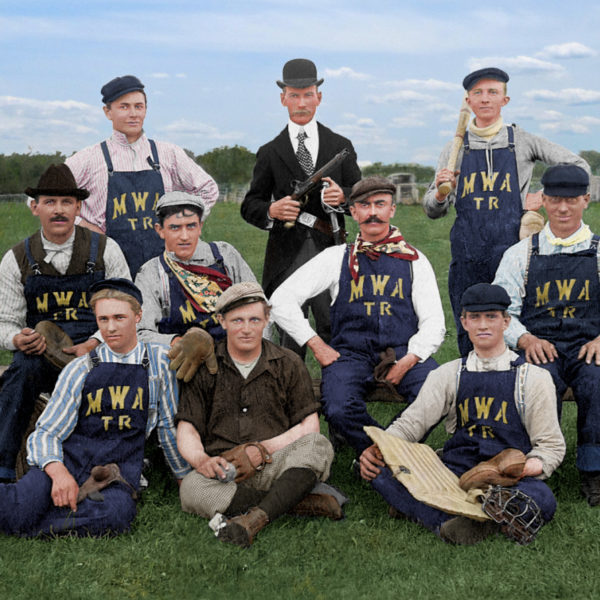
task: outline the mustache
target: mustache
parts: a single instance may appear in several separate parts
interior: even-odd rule
[[[61,216],[56,216],[58,217],[51,218],[51,222],[66,222],[69,220],[65,217]]]
[[[365,220],[360,223],[360,225],[364,224],[375,223],[384,224],[385,222],[375,215],[372,215]]]
[[[311,114],[310,111],[306,110],[299,110],[293,112],[293,116],[308,116]]]

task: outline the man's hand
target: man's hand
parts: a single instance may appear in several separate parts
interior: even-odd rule
[[[340,357],[340,353],[323,341],[323,339],[318,336],[314,336],[308,340],[307,345],[310,348],[321,367],[325,367],[328,366],[334,362]]]
[[[578,354],[578,359],[584,359],[587,364],[591,364],[593,360],[595,360],[595,364],[600,366],[600,335],[596,338],[588,342],[582,346]]]
[[[534,477],[542,474],[543,468],[543,464],[542,460],[536,457],[532,457],[527,459],[521,475],[521,477]]]
[[[419,357],[412,353],[408,353],[394,364],[389,370],[385,378],[386,381],[388,381],[394,385],[398,385],[408,371],[419,361]]]
[[[82,356],[88,353],[99,345],[101,344],[97,339],[91,338],[84,342],[68,347],[62,349],[64,353],[77,356],[77,357]]]
[[[527,193],[526,198],[525,211],[538,211],[542,207],[542,203],[543,191],[539,190],[538,192],[532,193]]]
[[[43,354],[46,349],[46,341],[44,337],[33,329],[26,327],[13,337],[13,343],[16,349],[26,354],[39,355]]]
[[[533,363],[537,365],[542,364],[546,364],[549,362],[553,362],[558,356],[555,346],[551,342],[537,337],[529,333],[525,333],[518,339],[517,347],[525,351],[525,357],[528,362]]]
[[[323,201],[327,204],[331,206],[337,207],[345,202],[345,196],[343,191],[341,187],[334,181],[329,177],[323,177],[322,181],[326,182],[330,185],[323,191]]]
[[[460,171],[455,171],[453,172],[446,168],[439,171],[436,175],[435,184],[436,188],[437,188],[435,196],[438,202],[441,203],[445,201],[447,195],[443,195],[439,193],[439,188],[442,183],[450,182],[453,190],[456,189],[457,182],[456,177]]]
[[[270,204],[268,211],[269,216],[274,219],[282,221],[295,221],[300,213],[300,202],[291,199],[291,196],[286,196]]]
[[[374,444],[364,450],[359,459],[360,467],[360,476],[367,481],[370,481],[379,475],[381,468],[385,466],[382,454],[378,447]]]
[[[195,463],[195,470],[208,478],[212,478],[225,479],[225,470],[228,465],[227,460],[220,456],[211,457],[204,453],[204,458]]]
[[[44,469],[45,473],[52,479],[51,497],[55,506],[60,507],[70,507],[75,513],[77,510],[77,499],[79,487],[75,480],[63,463],[55,461],[46,465]]]

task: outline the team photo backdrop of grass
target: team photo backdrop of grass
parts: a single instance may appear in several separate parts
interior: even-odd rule
[[[591,509],[579,495],[575,456],[575,405],[571,401],[565,405],[562,423],[568,446],[567,458],[549,482],[559,501],[556,517],[532,545],[523,548],[503,538],[490,539],[475,547],[452,547],[414,523],[389,519],[385,502],[351,473],[352,452],[346,448],[337,454],[330,481],[350,497],[343,522],[283,517],[260,532],[252,549],[244,550],[217,542],[207,526],[207,521],[181,512],[176,487],[161,464],[160,453],[151,448],[154,466],[149,475],[150,486],[142,498],[132,532],[113,539],[88,539],[24,540],[0,535],[0,598],[140,598],[378,598],[597,598],[600,591],[597,573],[600,556],[600,526],[598,509]],[[449,233],[454,217],[430,221],[419,206],[399,206],[394,220],[408,240],[427,255],[436,272],[446,314],[447,338],[435,357],[441,363],[457,357],[454,328],[446,290],[449,259]],[[203,240],[227,240],[241,252],[260,280],[267,234],[243,222],[237,204],[221,203],[215,207],[203,230]],[[34,231],[39,224],[23,203],[0,202],[0,254]],[[369,410],[383,424],[390,422],[399,407],[374,403]],[[600,231],[600,206],[592,204],[583,217],[594,231]],[[443,444],[446,434],[440,425],[427,440],[435,449]],[[312,376],[320,376],[314,360],[309,363]],[[1,354],[1,364],[9,364],[10,352]],[[351,238],[357,228],[350,222]]]

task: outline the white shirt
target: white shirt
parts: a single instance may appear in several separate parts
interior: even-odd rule
[[[318,128],[316,120],[313,118],[310,122],[303,126],[297,124],[290,120],[288,123],[288,131],[290,136],[290,140],[295,154],[297,151],[299,142],[298,139],[298,134],[302,128],[307,137],[306,137],[304,141],[305,146],[312,158],[313,166],[316,164],[319,148],[319,143]]]

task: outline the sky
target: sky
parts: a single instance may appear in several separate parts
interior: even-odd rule
[[[464,91],[461,84],[465,74],[484,66],[497,66],[509,72],[508,94],[512,99],[503,110],[504,119],[575,151],[600,149],[600,3],[591,1],[513,0],[493,4],[462,1],[324,0],[316,2],[197,0],[76,0],[0,0],[0,153],[70,153],[109,137],[112,128],[102,111],[100,87],[115,76],[133,74],[144,82],[149,99],[145,130],[149,137],[169,141],[200,154],[219,146],[242,145],[253,152],[276,135],[287,123],[287,110],[281,106],[277,81],[286,60],[300,57],[313,59],[324,82],[320,89],[324,97],[316,115],[319,121],[352,140],[361,165],[377,161],[435,165],[444,143],[453,137]]]

